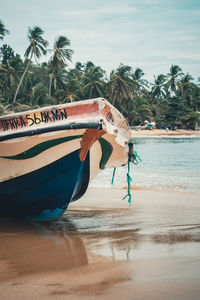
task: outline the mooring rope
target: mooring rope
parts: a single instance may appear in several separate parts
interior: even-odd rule
[[[131,183],[133,180],[130,175],[131,163],[131,162],[136,165],[138,165],[139,162],[143,162],[142,161],[140,157],[135,150],[133,152],[132,144],[129,149],[130,150],[128,156],[128,163],[127,180],[126,179],[128,187],[127,192],[127,193],[123,198],[122,200],[126,199],[128,197],[129,208],[131,205],[132,200],[131,191]],[[112,178],[111,184],[113,185],[114,183],[115,174],[116,170],[116,167],[114,167]]]
[[[131,158],[129,154],[128,161],[128,166],[127,179],[128,189],[127,193],[123,198],[122,200],[126,199],[128,197],[129,208],[131,205],[132,198],[131,193],[131,185],[132,179],[130,175],[130,166]]]
[[[116,169],[116,167],[114,167],[113,172],[111,184],[113,185],[114,184],[114,180]]]
[[[142,162],[142,160],[138,154],[137,155],[137,151],[134,150],[133,155],[133,162],[132,160],[133,164],[138,165],[139,162]]]

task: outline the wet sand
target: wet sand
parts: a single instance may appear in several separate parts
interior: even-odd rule
[[[22,222],[11,220],[0,220],[0,299],[113,299],[177,299],[199,299],[200,289],[200,195],[192,193],[170,192],[139,190],[133,191],[133,202],[130,209],[126,200],[121,200],[126,193],[126,190],[90,188],[85,196],[80,200],[70,205],[69,209],[61,219],[48,224],[41,224]]]

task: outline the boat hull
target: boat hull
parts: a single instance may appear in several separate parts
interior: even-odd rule
[[[83,162],[80,161],[79,156],[80,150],[77,150],[64,157],[46,166],[29,173],[0,183],[0,192],[1,206],[0,211],[1,215],[6,215],[18,217],[26,217],[40,221],[45,221],[57,218],[63,214],[71,200],[80,198],[84,193],[88,187],[90,172],[89,152],[86,158]]]

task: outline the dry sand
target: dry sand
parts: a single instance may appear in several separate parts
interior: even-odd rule
[[[127,191],[123,190],[90,188],[85,196],[80,200],[71,204],[66,214],[56,222],[44,225],[6,220],[1,220],[0,229],[0,299],[117,299],[180,300],[199,299],[200,289],[200,194],[139,190],[133,191],[133,203],[130,209],[126,200],[120,201]]]
[[[178,129],[174,131],[172,130],[154,129],[150,130],[132,130],[132,135],[136,137],[160,137],[158,136],[165,137],[179,137],[177,136],[184,137],[192,137],[192,136],[196,137],[200,137],[200,129],[199,131],[189,130]]]

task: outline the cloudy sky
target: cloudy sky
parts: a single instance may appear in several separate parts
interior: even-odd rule
[[[153,80],[153,76],[162,73],[166,74],[172,64],[177,64],[183,69],[184,73],[190,73],[195,79],[200,76],[200,0],[56,0],[0,0],[1,8],[0,18],[11,34],[4,39],[3,43],[8,43],[18,54],[23,55],[28,45],[27,37],[27,29],[36,25],[40,27],[45,31],[44,36],[50,43],[50,47],[52,47],[56,37],[60,35],[65,35],[71,40],[71,47],[74,51],[73,59],[73,63],[80,61],[84,63],[90,60],[101,67],[109,73],[113,69],[117,68],[120,63],[128,64],[134,69],[138,67],[142,68],[147,79]],[[75,64],[69,64],[70,68]]]

